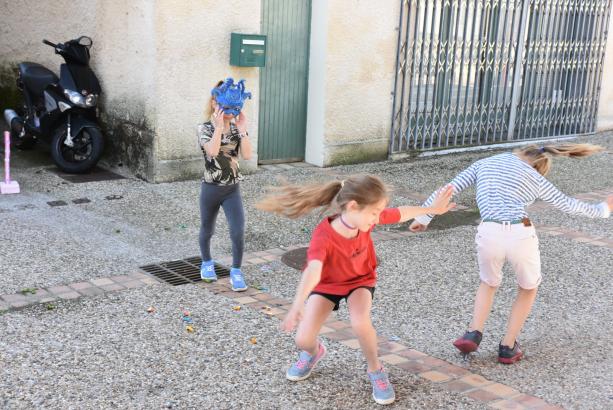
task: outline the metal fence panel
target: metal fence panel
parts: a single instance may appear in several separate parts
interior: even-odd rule
[[[413,150],[428,150],[452,147],[489,144],[503,141],[533,139],[594,132],[611,1],[579,0],[403,0],[401,4],[390,147],[390,154]]]

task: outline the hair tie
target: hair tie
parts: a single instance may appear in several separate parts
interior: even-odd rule
[[[541,147],[540,149],[539,147],[539,153],[545,153],[545,147]]]

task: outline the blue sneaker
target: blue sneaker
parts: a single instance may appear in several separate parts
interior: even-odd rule
[[[374,372],[367,372],[373,387],[373,391],[372,396],[376,403],[384,405],[393,403],[395,400],[395,393],[393,388],[390,382],[387,374],[383,368]]]
[[[206,282],[213,282],[217,281],[217,277],[215,271],[215,264],[213,260],[209,260],[211,261],[203,261],[201,265],[200,275],[202,280]]]
[[[319,345],[318,352],[315,356],[311,356],[311,355],[304,351],[300,353],[298,361],[289,368],[286,373],[286,378],[291,381],[299,381],[307,379],[311,374],[311,372],[317,363],[325,356],[326,352],[326,347],[319,340]]]
[[[232,268],[230,272],[230,278],[232,289],[233,291],[237,291],[238,292],[247,290],[248,288],[244,280],[243,274],[240,268]]]

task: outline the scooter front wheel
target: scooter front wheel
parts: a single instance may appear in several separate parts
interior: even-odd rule
[[[79,134],[72,138],[72,146],[66,145],[67,131],[66,126],[62,126],[55,131],[51,142],[51,154],[53,159],[56,164],[63,172],[77,174],[84,173],[92,169],[98,162],[102,154],[104,146],[102,133],[99,128],[91,127],[87,127],[82,129]]]

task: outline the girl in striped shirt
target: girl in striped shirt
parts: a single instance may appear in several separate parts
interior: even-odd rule
[[[541,267],[537,236],[534,227],[528,218],[526,207],[539,198],[568,214],[580,214],[593,218],[608,218],[613,207],[613,196],[609,196],[605,202],[598,204],[589,204],[566,196],[544,177],[549,172],[553,156],[582,157],[602,151],[602,147],[589,144],[563,144],[559,145],[539,147],[532,145],[516,150],[512,153],[504,153],[477,161],[459,174],[450,182],[456,194],[476,183],[476,199],[482,220],[476,236],[476,241],[481,282],[475,298],[473,319],[466,333],[453,343],[464,355],[476,351],[481,341],[485,322],[491,309],[496,291],[502,280],[502,268],[506,259],[510,262],[516,274],[519,290],[508,321],[506,334],[499,345],[499,362],[510,365],[522,358],[523,354],[516,339],[533,305],[541,279]],[[431,220],[431,215],[417,216],[409,228],[415,232],[424,231]],[[434,194],[422,205],[428,207],[434,198]]]

